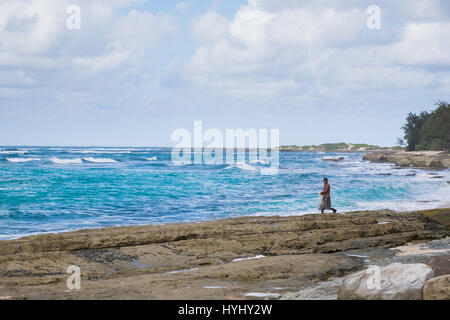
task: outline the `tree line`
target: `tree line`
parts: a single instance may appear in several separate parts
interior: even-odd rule
[[[425,111],[418,113],[409,113],[406,119],[406,122],[402,128],[405,140],[399,139],[399,144],[406,144],[406,151],[420,151],[425,150],[448,151],[450,148],[450,104],[444,101],[440,101],[436,104],[437,108],[433,111],[429,112]]]

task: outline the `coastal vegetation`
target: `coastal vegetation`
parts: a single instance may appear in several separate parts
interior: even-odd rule
[[[356,144],[341,142],[339,143],[328,143],[317,145],[306,145],[302,146],[294,145],[288,145],[280,146],[280,149],[286,151],[344,151],[360,151],[375,150],[379,150],[392,149],[392,148],[381,147],[379,146],[360,143]],[[397,149],[400,147],[394,147],[393,149]]]
[[[449,150],[450,146],[450,104],[444,101],[440,101],[436,104],[437,108],[432,112],[423,111],[417,114],[415,113],[409,113],[406,119],[406,122],[402,128],[404,132],[404,137],[407,151],[420,151],[427,150],[438,151]]]
[[[405,123],[402,127],[404,134],[404,138],[397,138],[397,146],[393,147],[382,147],[375,145],[360,143],[347,143],[343,142],[337,143],[328,143],[316,145],[305,145],[301,146],[295,145],[286,145],[280,146],[280,151],[388,151],[397,150],[416,151],[448,151],[450,148],[450,103],[443,101],[436,102],[436,109],[432,111],[423,111],[419,113],[413,113],[411,112],[407,115]]]

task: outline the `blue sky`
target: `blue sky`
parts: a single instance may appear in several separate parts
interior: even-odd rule
[[[450,40],[450,4],[446,0],[346,1],[319,0],[315,1],[289,0],[214,1],[76,0],[3,0],[0,4],[0,145],[42,145],[171,146],[170,135],[177,128],[193,129],[193,120],[202,120],[205,128],[280,129],[280,144],[315,144],[340,141],[394,146],[407,113],[430,109],[437,100],[450,100]],[[369,30],[366,25],[368,6],[375,3],[381,8],[381,30]],[[67,30],[67,5],[77,4],[81,11],[81,30]]]

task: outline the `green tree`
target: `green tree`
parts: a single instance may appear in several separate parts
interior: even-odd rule
[[[419,143],[420,139],[420,133],[421,129],[429,115],[427,112],[422,112],[418,115],[414,113],[409,113],[406,119],[406,123],[402,128],[405,134],[404,137],[407,143],[406,150],[409,151],[415,151],[416,147]]]
[[[450,105],[442,100],[437,103],[437,109],[431,113],[422,127],[419,134],[419,144],[423,149],[428,150],[436,150],[440,151],[444,149],[448,150],[450,147]]]
[[[437,108],[431,112],[422,112],[419,114],[409,113],[406,119],[406,123],[402,128],[405,134],[404,138],[405,138],[407,146],[406,149],[409,151],[432,150],[449,150],[450,146],[450,104],[444,101],[440,101],[436,104]]]

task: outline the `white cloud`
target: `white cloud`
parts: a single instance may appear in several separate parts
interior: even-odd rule
[[[303,9],[285,10],[278,13],[276,17],[268,27],[268,36],[273,44],[278,46],[303,48],[304,47],[329,48],[342,46],[350,44],[354,44],[356,40],[359,40],[364,32],[366,15],[363,11],[354,9],[349,11],[339,12],[332,8],[318,11],[311,11]]]
[[[382,30],[370,31],[366,28],[367,4],[351,0],[338,7],[335,1],[324,0],[311,2],[260,0],[250,0],[247,6],[241,6],[231,21],[215,12],[208,12],[193,24],[192,33],[200,44],[187,65],[183,68],[179,66],[171,71],[179,74],[166,76],[170,79],[178,78],[174,86],[183,85],[205,87],[236,97],[248,99],[271,96],[290,95],[312,99],[349,92],[420,88],[426,87],[433,88],[442,87],[445,77],[436,74],[429,66],[448,66],[450,59],[450,43],[445,40],[450,32],[449,17],[441,10],[448,7],[447,2],[435,0],[429,2],[418,0],[417,5],[401,0],[401,4],[381,0],[382,18]],[[394,13],[399,16],[392,20]]]
[[[41,54],[51,49],[52,45],[54,45],[57,38],[61,33],[63,28],[61,26],[64,21],[64,8],[65,10],[64,2],[46,0],[40,1],[7,1],[0,3],[0,51],[21,54]]]
[[[402,63],[412,65],[443,65],[450,66],[450,41],[447,41],[450,33],[450,22],[424,22],[422,23],[411,23],[407,24],[401,42],[395,44],[387,48],[387,51],[394,61],[398,63]]]
[[[174,30],[174,25],[171,16],[166,14],[159,14],[155,15],[149,12],[140,12],[132,9],[126,16],[118,21],[114,28],[114,30],[111,34],[110,41],[116,43],[136,49],[145,49],[153,46],[160,40],[171,34]]]
[[[116,67],[122,63],[130,58],[132,54],[131,52],[119,49],[113,49],[112,51],[99,56],[91,57],[78,57],[73,59],[73,62],[78,66],[82,67],[83,69],[92,71],[96,72],[101,71],[107,69],[111,69]]]
[[[187,10],[192,6],[193,2],[192,0],[190,1],[181,1],[177,3],[176,4],[173,9],[174,11],[183,12],[187,11]]]
[[[66,0],[21,0],[17,1],[5,0],[0,3],[0,73],[3,67],[14,76],[9,77],[3,76],[0,86],[8,87],[20,86],[24,83],[37,86],[63,88],[69,92],[77,89],[77,83],[85,86],[86,81],[107,82],[104,77],[111,78],[111,74],[101,74],[106,70],[111,71],[117,69],[120,74],[116,79],[122,79],[124,70],[117,68],[125,66],[132,70],[143,56],[157,44],[174,33],[175,28],[172,15],[160,13],[156,14],[146,11],[126,10],[126,6],[143,3],[143,0],[99,0],[94,2],[86,0],[76,1],[81,10],[81,30],[68,30],[66,26],[67,6],[73,2]],[[84,79],[89,74],[90,79]],[[98,72],[98,79],[94,77]]]
[[[215,12],[208,12],[201,17],[198,21],[194,23],[192,32],[196,40],[200,42],[213,42],[225,38],[229,35],[229,23],[228,19]]]
[[[0,71],[0,86],[4,85],[11,86],[9,85],[20,86],[24,86],[33,84],[37,81],[31,77],[26,75],[24,71],[19,70],[16,70],[12,71]]]

